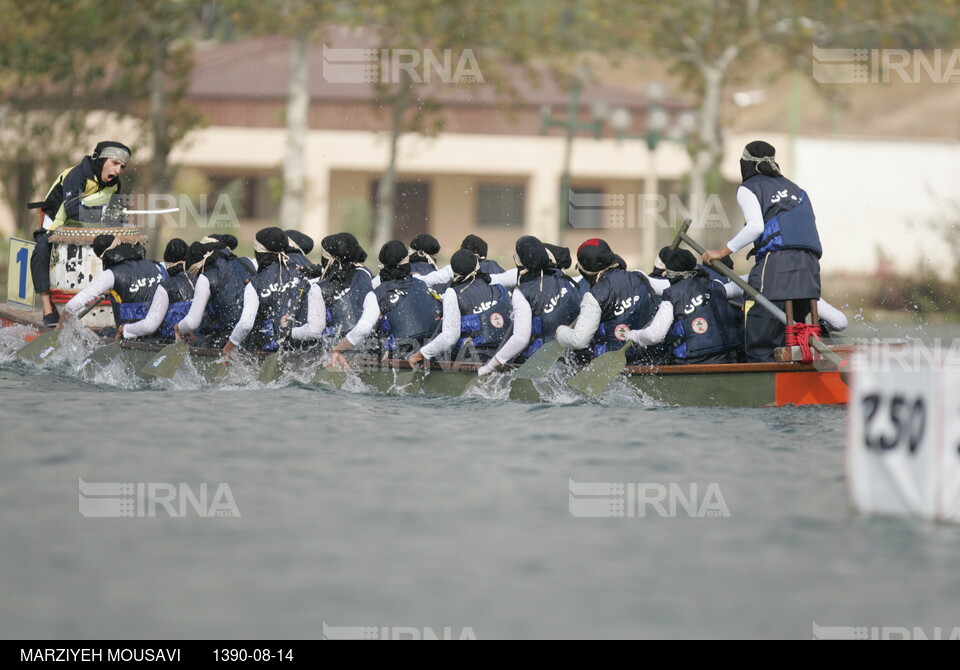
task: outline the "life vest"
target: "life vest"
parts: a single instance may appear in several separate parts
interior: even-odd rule
[[[319,285],[323,292],[323,297],[326,307],[326,327],[324,331],[325,336],[339,338],[344,336],[355,327],[362,315],[365,298],[373,289],[371,275],[365,267],[358,267],[349,287],[338,291],[328,278],[321,280]]]
[[[496,261],[488,259],[480,259],[480,271],[490,275],[503,273],[505,271]]]
[[[511,304],[506,290],[501,285],[491,285],[477,279],[465,287],[455,286],[451,289],[456,292],[461,315],[461,328],[460,339],[455,347],[459,350],[469,339],[475,349],[486,350],[495,350],[502,341],[510,325]]]
[[[435,266],[425,261],[414,261],[410,263],[410,268],[411,274],[425,275],[433,272],[437,270]]]
[[[242,262],[243,259],[218,257],[214,262],[213,267],[202,274],[207,277],[210,288],[210,298],[198,333],[216,345],[229,336],[238,322],[242,312],[244,291],[247,283],[254,276]]]
[[[590,291],[601,307],[601,322],[593,341],[593,352],[596,357],[608,351],[614,351],[625,345],[627,332],[644,328],[650,323],[659,305],[659,300],[655,295],[644,275],[637,272],[630,272],[617,268],[604,272]]]
[[[817,229],[815,216],[808,194],[791,181],[783,177],[771,177],[760,174],[749,179],[741,185],[751,191],[757,198],[763,211],[764,229],[760,239],[755,243],[751,254],[756,254],[758,263],[767,253],[784,249],[798,249],[813,252],[819,259],[822,255],[822,247]]]
[[[146,318],[150,304],[157,289],[166,278],[166,270],[152,261],[145,260],[129,260],[118,263],[110,268],[114,276],[114,286],[108,297],[112,303],[115,322],[117,326],[140,321]]]
[[[183,272],[169,277],[161,283],[168,296],[169,302],[167,311],[159,330],[161,339],[173,341],[175,338],[174,326],[184,319],[189,312],[194,295],[194,285],[188,273]]]
[[[48,199],[58,186],[62,190],[63,184],[69,174],[75,170],[83,170],[85,179],[82,193],[69,195],[61,194],[64,198],[52,218],[53,222],[46,230],[54,230],[67,223],[78,225],[88,225],[100,223],[102,219],[103,207],[110,204],[112,196],[120,190],[120,183],[117,179],[113,184],[103,187],[93,173],[93,167],[89,157],[85,157],[81,164],[67,169],[62,172],[48,191]],[[68,219],[65,202],[68,197],[72,199],[79,198],[79,219]]]
[[[578,315],[581,298],[578,288],[570,278],[558,271],[551,271],[550,275],[545,273],[542,279],[542,289],[540,277],[520,283],[517,288],[530,305],[532,315],[530,344],[522,356],[527,359],[545,343],[555,339],[557,329],[562,325],[571,325]]]
[[[705,277],[692,277],[677,282],[664,292],[664,298],[674,306],[674,323],[667,338],[674,357],[681,360],[734,350],[739,346],[738,315],[726,298],[725,291],[720,283]]]
[[[381,316],[377,326],[379,335],[383,340],[387,350],[394,351],[399,340],[409,339],[422,340],[429,339],[435,334],[442,318],[442,300],[420,280],[409,277],[405,279],[392,280],[381,283],[374,291],[380,307]]]
[[[245,348],[262,351],[278,351],[282,339],[293,326],[305,323],[308,306],[306,296],[310,286],[303,273],[294,267],[286,266],[282,263],[276,262],[265,268],[250,281],[259,299],[259,306],[253,328],[244,343]]]

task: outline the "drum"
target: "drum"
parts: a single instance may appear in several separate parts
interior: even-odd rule
[[[139,243],[146,244],[147,238],[141,229],[129,227],[117,228],[97,228],[62,226],[53,232],[50,237],[51,251],[50,268],[51,276],[51,299],[58,307],[58,311],[78,293],[91,283],[94,277],[103,272],[103,265],[90,246],[96,237],[102,234],[110,234],[120,238],[122,242]],[[91,328],[111,327],[115,325],[111,303],[106,299],[81,320],[84,325]]]

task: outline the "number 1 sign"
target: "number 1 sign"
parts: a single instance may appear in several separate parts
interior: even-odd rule
[[[11,237],[8,276],[8,291],[7,302],[18,308],[31,311],[34,309],[35,296],[30,268],[30,258],[36,243]]]

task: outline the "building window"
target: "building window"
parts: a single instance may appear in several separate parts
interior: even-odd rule
[[[579,187],[569,188],[568,211],[568,220],[567,227],[577,229],[600,229],[605,227],[605,212],[611,204],[605,196],[604,189],[599,187]]]
[[[525,212],[525,185],[508,185],[480,184],[477,190],[477,223],[481,226],[514,227],[523,228]]]

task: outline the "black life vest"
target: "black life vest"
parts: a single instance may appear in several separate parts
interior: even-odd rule
[[[455,349],[461,348],[469,339],[475,349],[494,352],[502,342],[510,325],[511,304],[506,290],[501,285],[492,285],[480,280],[476,280],[466,286],[460,285],[451,288],[456,292],[461,315],[461,334]]]
[[[149,310],[149,306],[157,289],[166,278],[166,270],[156,263],[146,260],[129,260],[118,263],[110,268],[114,276],[114,287],[110,294],[116,326],[144,320]]]
[[[530,305],[532,314],[530,345],[521,356],[527,359],[545,343],[555,339],[558,327],[562,325],[571,325],[578,315],[581,297],[575,282],[560,271],[550,271],[542,277],[542,289],[540,277],[521,283],[517,288]]]
[[[704,277],[694,277],[681,280],[664,291],[664,298],[674,306],[674,323],[668,336],[669,345],[675,358],[685,360],[737,349],[739,345],[738,314],[727,301],[724,289],[720,282]]]
[[[369,271],[364,267],[358,267],[349,286],[345,289],[338,290],[334,287],[329,278],[321,280],[319,285],[323,292],[323,296],[326,307],[326,327],[324,331],[325,336],[340,338],[344,336],[355,327],[362,315],[365,298],[372,290],[372,278]]]
[[[240,318],[243,304],[243,295],[246,285],[253,277],[243,260],[235,256],[229,259],[220,257],[215,260],[213,267],[203,273],[208,279],[211,295],[198,333],[217,345],[230,335]]]
[[[647,279],[642,273],[613,268],[604,272],[590,291],[601,307],[601,322],[593,341],[593,352],[595,356],[621,348],[625,344],[627,331],[645,328],[649,324],[657,310],[659,302]]]
[[[800,249],[813,252],[819,259],[822,255],[822,247],[819,237],[814,212],[808,195],[793,182],[784,177],[775,177],[759,174],[748,179],[741,185],[756,196],[761,206],[764,223],[764,230],[759,240],[755,243],[751,254],[756,254],[758,263],[766,253],[783,249]]]
[[[175,339],[174,326],[186,317],[191,307],[194,294],[194,285],[189,274],[181,271],[174,275],[167,278],[161,285],[168,295],[169,303],[167,311],[159,330],[161,339],[173,341]]]
[[[244,343],[245,348],[264,351],[276,351],[293,326],[305,324],[308,305],[306,296],[311,286],[301,271],[293,267],[288,267],[280,262],[275,262],[262,270],[250,282],[257,293],[259,306],[253,328]]]
[[[412,277],[406,279],[392,280],[381,283],[374,291],[380,307],[381,316],[377,326],[378,334],[383,341],[387,350],[392,351],[396,349],[399,340],[410,339],[421,341],[433,337],[442,319],[442,300],[420,280]]]

